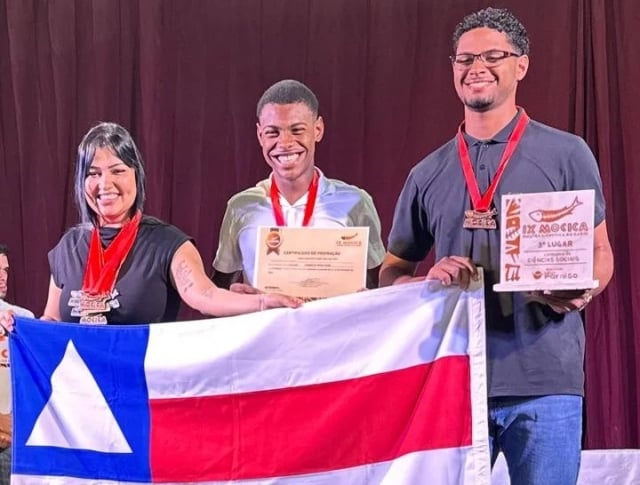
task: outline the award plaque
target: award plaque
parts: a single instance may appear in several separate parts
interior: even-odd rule
[[[593,279],[594,227],[594,190],[589,190],[503,195],[500,216],[501,237],[500,250],[500,283],[493,286],[495,291],[574,290],[595,288],[599,282]]]

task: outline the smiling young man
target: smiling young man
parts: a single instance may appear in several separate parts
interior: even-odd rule
[[[423,279],[414,276],[417,265],[434,245],[437,263],[428,271],[427,278],[464,287],[477,275],[476,266],[484,267],[486,312],[490,442],[493,461],[501,450],[505,454],[512,485],[575,485],[579,468],[582,422],[584,331],[579,311],[608,284],[613,272],[613,258],[607,234],[603,194],[596,161],[585,142],[578,137],[529,119],[525,111],[516,105],[516,90],[529,68],[529,39],[524,27],[508,10],[488,8],[465,17],[455,30],[453,40],[452,70],[455,89],[464,107],[464,121],[457,136],[427,157],[412,169],[397,203],[387,254],[381,268],[380,281],[382,286]],[[494,293],[491,288],[499,280],[500,226],[497,214],[502,194],[594,189],[595,193],[594,277],[600,281],[597,289],[546,294]],[[510,157],[505,148],[516,147]],[[495,228],[486,223],[494,218]],[[486,197],[472,197],[477,192]]]
[[[315,165],[315,147],[324,135],[324,121],[318,113],[318,102],[314,93],[302,83],[294,80],[282,80],[273,85],[264,92],[257,105],[257,136],[265,160],[272,170],[270,177],[235,195],[229,200],[221,228],[219,245],[213,265],[213,280],[216,285],[229,288],[231,284],[244,281],[242,285],[233,285],[236,290],[252,292],[257,233],[259,226],[327,227],[368,226],[369,230],[367,286],[371,288],[377,287],[378,270],[384,256],[380,221],[371,197],[362,189],[338,180],[327,178]]]

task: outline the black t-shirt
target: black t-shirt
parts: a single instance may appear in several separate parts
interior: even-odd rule
[[[143,216],[134,245],[120,269],[115,286],[119,308],[113,308],[105,314],[109,323],[125,324],[162,322],[175,320],[182,300],[170,280],[170,265],[177,248],[191,239],[176,227],[151,217]],[[68,305],[72,290],[81,290],[85,269],[92,226],[76,226],[67,232],[49,254],[50,269],[56,286],[62,290],[60,305],[60,314],[63,322],[78,322],[80,318],[71,315],[72,307]],[[99,228],[103,247],[108,247],[120,228]]]

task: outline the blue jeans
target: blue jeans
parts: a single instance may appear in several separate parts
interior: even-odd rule
[[[551,395],[547,396],[515,398],[511,397],[489,398],[489,440],[492,466],[501,450],[504,454],[508,467],[511,485],[576,485],[580,462],[582,425],[582,397],[574,395]]]
[[[11,460],[11,446],[6,448],[0,448],[0,485],[10,485]]]

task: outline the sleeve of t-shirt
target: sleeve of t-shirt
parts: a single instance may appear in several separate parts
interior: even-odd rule
[[[601,178],[597,162],[592,152],[587,144],[582,138],[576,137],[577,141],[569,157],[569,178],[568,182],[570,185],[567,190],[580,190],[593,189],[595,192],[595,204],[594,225],[597,226],[605,219],[606,206],[603,193]]]
[[[191,242],[195,244],[193,238],[188,235],[174,225],[164,223],[158,226],[160,230],[155,230],[151,233],[154,241],[162,247],[160,254],[164,274],[170,281],[171,268],[171,264],[178,249],[186,242]]]
[[[171,261],[174,255],[181,246],[187,241],[192,242],[195,246],[195,242],[193,238],[175,226],[168,224],[166,230],[167,240],[165,244],[167,248],[168,254]]]
[[[409,175],[402,190],[396,205],[394,215],[392,227],[389,236],[388,251],[392,254],[407,261],[418,262],[423,260],[431,248],[434,241],[427,224],[427,214],[423,206],[422,199],[423,194],[415,179],[415,174],[413,170]]]
[[[212,265],[215,270],[224,273],[231,273],[243,270],[242,257],[239,245],[239,224],[235,216],[235,212],[232,205],[233,199],[228,202],[219,234],[219,245]]]
[[[58,259],[58,254],[60,245],[62,241],[59,241],[54,248],[51,249],[48,254],[48,258],[50,270],[51,275],[56,286],[59,288],[61,287],[59,270]]]
[[[50,270],[54,283],[58,288],[62,288],[64,284],[64,273],[66,265],[70,264],[67,260],[66,256],[72,248],[75,232],[79,229],[75,228],[65,233],[53,249],[49,250],[48,257]]]
[[[361,227],[369,227],[369,233],[368,248],[367,257],[368,261],[367,265],[368,269],[372,269],[378,267],[382,262],[384,258],[385,252],[384,244],[381,237],[381,224],[380,219],[372,198],[367,192],[361,189],[361,198],[360,205],[355,225]]]

